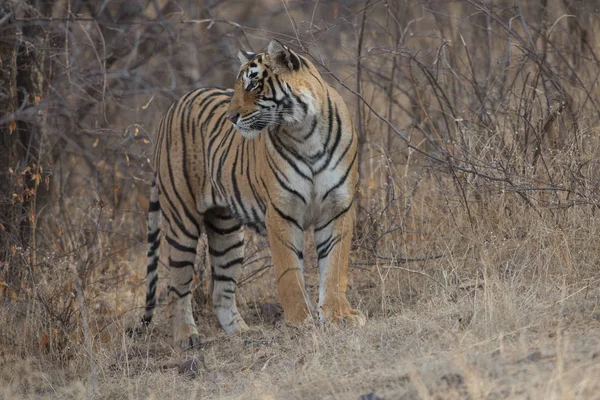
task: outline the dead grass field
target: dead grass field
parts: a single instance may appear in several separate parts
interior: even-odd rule
[[[597,288],[567,298],[569,291],[553,290],[543,286],[525,288],[491,279],[476,293],[468,294],[453,302],[436,293],[386,317],[374,315],[363,330],[332,330],[321,327],[300,331],[283,326],[278,322],[265,324],[248,309],[246,314],[258,330],[250,338],[222,337],[214,324],[203,331],[216,336],[202,349],[181,354],[171,348],[159,332],[153,332],[151,340],[133,341],[117,332],[109,344],[94,351],[98,377],[98,398],[130,399],[153,398],[185,398],[288,399],[325,398],[356,399],[371,392],[388,399],[540,398],[555,399],[598,398],[600,391],[600,312]],[[4,355],[1,377],[3,398],[84,398],[89,377],[84,349],[77,349],[78,355],[62,370],[40,356],[18,360]],[[197,359],[197,371],[181,373],[185,360]]]
[[[143,282],[120,297],[111,292],[90,294],[89,313],[95,381],[82,334],[78,329],[61,346],[60,338],[43,338],[44,325],[31,310],[30,318],[17,318],[14,310],[2,308],[2,335],[4,341],[0,369],[0,395],[4,398],[81,398],[89,394],[95,398],[118,399],[167,398],[296,399],[315,398],[357,399],[372,392],[384,399],[507,399],[600,399],[600,276],[598,272],[600,223],[593,213],[573,212],[561,220],[533,217],[527,206],[513,206],[513,219],[496,218],[507,202],[487,210],[478,227],[460,232],[446,229],[451,217],[440,215],[436,225],[421,227],[429,233],[430,240],[411,244],[414,251],[423,253],[427,248],[446,249],[446,256],[411,266],[434,279],[381,265],[352,270],[350,298],[369,318],[366,328],[355,330],[316,326],[300,330],[284,326],[281,317],[267,306],[274,302],[274,282],[269,269],[264,276],[242,287],[240,302],[243,316],[255,331],[243,337],[225,337],[209,310],[199,310],[199,327],[207,342],[202,349],[181,352],[170,347],[170,334],[162,307],[146,336],[131,338],[124,331],[139,318],[140,311],[125,308],[143,302]],[[135,274],[143,276],[144,262],[141,256],[133,263]],[[308,286],[315,295],[316,270],[309,270]],[[448,206],[438,200],[428,204],[432,208]],[[456,205],[454,218],[461,218],[462,208]],[[160,278],[164,286],[167,279],[164,269]]]

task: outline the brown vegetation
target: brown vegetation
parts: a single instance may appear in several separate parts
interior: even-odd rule
[[[25,1],[8,0],[0,6],[0,360],[0,398],[147,398],[151,397],[304,398],[387,398],[597,398],[600,391],[600,166],[600,105],[597,3],[591,0],[469,0],[453,2],[420,0],[203,2],[157,0],[145,2]],[[236,49],[259,50],[276,37],[313,59],[351,107],[362,147],[359,216],[351,262],[350,301],[370,318],[363,330],[337,330],[319,325],[303,331],[284,326],[279,315],[269,257],[262,238],[249,237],[239,305],[246,320],[257,331],[243,337],[225,337],[206,305],[205,260],[200,257],[196,299],[197,320],[207,343],[201,350],[180,353],[170,347],[167,321],[161,307],[147,336],[130,339],[124,332],[138,320],[143,309],[145,268],[145,225],[153,127],[170,102],[192,88],[205,85],[231,86],[236,75]],[[309,267],[307,282],[314,295],[317,270]],[[165,286],[169,271],[161,267],[161,285]]]

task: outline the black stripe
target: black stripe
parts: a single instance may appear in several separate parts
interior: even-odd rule
[[[232,233],[240,229],[241,225],[235,225],[234,227],[228,228],[219,228],[214,225],[209,221],[205,219],[205,224],[209,229],[215,233],[222,235]]]
[[[282,218],[290,222],[297,227],[302,231],[303,231],[303,229],[299,223],[292,217],[284,213],[279,208],[275,206],[275,204],[271,202],[271,204],[272,206],[279,215]]]
[[[149,232],[147,238],[147,242],[150,243],[154,243],[157,239],[160,234],[160,230],[158,228],[157,230],[153,232]]]
[[[264,202],[260,197],[257,192],[252,181],[250,173],[251,169],[249,163],[249,156],[247,160],[247,164],[245,167],[245,174],[247,181],[249,187],[250,187],[254,200],[257,204],[264,214],[264,210],[267,208]],[[254,221],[258,221],[259,219],[258,215],[254,207],[250,207],[252,212]],[[256,174],[256,170],[254,173]]]
[[[147,276],[155,272],[157,268],[158,264],[158,257],[154,258],[153,259],[153,260],[147,264]]]
[[[196,249],[195,247],[191,247],[185,246],[179,243],[173,239],[169,236],[166,236],[166,241],[173,247],[181,252],[196,253]]]
[[[158,281],[158,275],[155,275],[149,283],[148,287],[153,289],[152,292],[154,292],[156,287],[156,285]],[[150,292],[147,294],[151,294]]]
[[[355,137],[354,133],[351,137],[351,140],[340,156],[339,158],[332,168],[332,169],[336,169],[337,167],[344,158],[347,152],[348,152],[352,145],[354,141],[354,135]]]
[[[303,139],[299,138],[297,138],[293,135],[288,132],[284,129],[280,129],[279,132],[295,142],[300,144],[304,142]]]
[[[235,138],[235,135],[228,131],[223,137],[221,141],[213,151],[212,159],[210,166],[211,170],[216,170],[217,174],[216,179],[214,183],[219,187],[222,193],[227,193],[223,185],[222,173],[223,171],[223,165],[228,155]],[[218,167],[216,167],[215,161],[216,157],[223,145],[226,140],[229,140],[226,149],[222,151],[219,160]]]
[[[242,247],[244,245],[244,241],[242,240],[238,242],[237,242],[223,250],[216,250],[210,247],[209,248],[209,254],[215,257],[220,257],[226,254],[232,250]]]
[[[194,93],[194,97],[190,99],[187,105],[188,109],[189,109],[187,121],[186,122],[189,127],[191,124],[192,140],[194,143],[196,139],[196,132],[197,124],[196,124],[191,120],[193,103],[195,103],[199,97],[209,90],[206,88],[201,88],[191,92]],[[192,107],[189,106],[192,105]]]
[[[208,142],[208,145],[207,154],[212,155],[216,154],[214,153],[212,149],[215,143],[219,138],[221,139],[221,143],[228,137],[226,131],[223,135],[220,129],[216,129],[217,127],[216,125],[215,128],[212,133],[213,133]]]
[[[172,165],[171,164],[171,158],[169,153],[167,153],[167,167],[170,179],[171,186],[176,197],[180,203],[180,207],[182,208],[185,215],[190,222],[196,227],[196,233],[198,236],[201,232],[198,222],[196,221],[194,217],[191,213],[176,187],[175,182]],[[161,178],[161,185],[165,186],[164,185]]]
[[[332,218],[326,223],[325,224],[318,227],[315,226],[314,231],[315,233],[320,231],[330,225],[332,222],[346,213],[350,210],[353,204],[353,200],[348,206],[339,213]]]
[[[318,120],[315,116],[314,118],[311,127],[311,128],[308,134],[301,139],[305,141],[307,140],[313,135],[316,130],[316,128]]]
[[[162,216],[162,218],[167,222],[167,226],[171,226],[171,221],[163,211]],[[173,231],[172,233],[176,235],[174,236],[177,238],[179,238],[179,234],[178,236],[177,233]]]
[[[289,181],[289,178],[287,176],[280,168],[277,164],[276,159],[275,161],[270,153],[271,152],[266,152],[266,154],[267,160],[272,169],[274,169],[280,174],[288,181]]]
[[[274,235],[275,238],[282,244],[296,254],[297,258],[301,260],[303,260],[303,253],[302,251],[297,249],[294,245],[284,240],[280,237],[278,235]]]
[[[150,202],[148,210],[149,213],[155,212],[160,210],[160,202],[158,201],[154,201]],[[153,190],[152,188],[151,190]]]
[[[355,162],[357,157],[357,153],[355,153],[354,157],[348,168],[343,176],[338,183],[329,189],[325,194],[322,199],[323,202],[329,194],[334,190],[338,188],[344,183],[348,176]]]
[[[222,105],[230,103],[231,100],[228,98],[215,103],[208,113],[207,117],[203,120],[202,127],[206,127],[214,116],[215,116],[215,112],[217,108],[221,107]],[[225,115],[224,114],[224,113],[220,115],[221,116]],[[200,113],[199,117],[199,119],[201,115]]]
[[[276,97],[277,92],[274,85],[272,77],[269,77],[267,81],[267,82],[271,88],[272,92],[273,100],[276,101],[277,99],[277,95]]]
[[[329,235],[326,240],[318,244],[316,244],[316,248],[317,252],[319,252],[321,251],[323,246],[325,246],[333,240],[333,235]]]
[[[316,79],[322,88],[324,88],[323,81],[322,83],[321,77],[314,74],[311,69],[309,69],[309,73]]]
[[[330,253],[337,243],[341,242],[341,238],[337,235],[334,240],[333,237],[330,236],[329,240],[317,246],[317,249],[322,246],[321,250],[318,250],[318,256],[319,260],[326,258]]]
[[[244,203],[238,186],[236,174],[236,168],[238,163],[239,155],[239,146],[238,146],[235,154],[234,161],[232,165],[231,178],[231,182],[233,189],[235,198],[238,202],[242,211],[242,216],[245,220],[249,220],[250,218],[243,205]]]
[[[156,301],[154,294],[149,292],[146,297],[146,309],[152,309],[155,307]]]
[[[333,157],[333,155],[339,144],[342,135],[342,131],[341,120],[336,108],[335,112],[336,116],[336,121],[338,126],[336,136],[333,144],[331,148],[327,150],[328,157],[327,158],[323,165],[319,170],[315,171],[315,175],[319,173],[326,169]]]
[[[312,178],[307,175],[301,171],[293,160],[286,154],[282,150],[278,145],[278,141],[276,137],[269,131],[269,137],[275,149],[280,156],[293,168],[295,172],[308,181],[313,182]],[[287,148],[285,149],[290,151]]]
[[[292,97],[296,100],[299,105],[303,110],[305,115],[308,113],[308,105],[300,99],[300,97],[295,94],[292,90],[290,86],[288,84],[288,90]]]
[[[266,204],[263,198],[259,196],[257,191],[255,191],[254,186],[250,177],[250,169],[248,166],[248,180],[254,196],[258,203],[263,215],[263,217],[266,212]],[[257,176],[258,172],[258,168],[252,168],[254,181],[259,186],[259,181]],[[252,141],[253,160],[257,160],[256,149],[256,141]]]
[[[223,269],[228,269],[236,265],[240,265],[243,264],[243,257],[239,257],[232,260],[231,260],[225,264],[221,265],[216,265],[216,267]]]
[[[156,242],[152,242],[152,247],[148,249],[148,254],[147,252],[148,257],[153,257],[156,251],[159,247],[160,245],[160,241],[154,241]]]
[[[254,185],[250,179],[249,172],[248,175],[248,185],[250,186],[252,194],[255,200],[263,214],[263,216],[266,209],[266,206],[264,202],[259,196],[255,188],[254,189]],[[256,221],[260,220],[256,211],[252,206],[252,210],[254,221]]]
[[[302,231],[303,231],[303,229],[297,221],[293,218],[292,217],[285,214],[274,204],[271,198],[266,185],[264,181],[261,176],[261,181],[267,195],[269,199],[271,205],[275,210],[282,218],[291,222],[296,226]]]
[[[270,157],[267,152],[267,157],[268,165],[280,186],[284,188],[287,191],[293,194],[299,198],[304,204],[308,204],[305,198],[300,193],[289,186],[279,177],[279,175],[276,170],[273,166],[271,161],[271,157]]]
[[[193,267],[194,265],[193,261],[186,260],[182,261],[176,261],[170,258],[169,259],[169,266],[173,268],[178,269],[189,267]]]
[[[176,295],[180,298],[186,297],[187,296],[191,294],[191,291],[189,290],[183,293],[181,293],[176,289],[173,287],[169,287],[169,293],[171,292],[175,292]]]
[[[203,120],[203,115],[210,104],[214,99],[218,98],[218,96],[222,95],[226,94],[225,93],[217,91],[213,91],[213,92],[207,94],[201,101],[197,106],[199,110],[197,114],[196,115],[196,120],[199,122]]]
[[[168,194],[166,190],[162,190],[162,195],[166,198],[168,203],[170,207],[170,212],[174,222],[182,233],[189,238],[197,240],[199,236],[193,233],[189,232],[183,223],[180,215],[175,205]],[[171,221],[164,215],[167,220],[171,227]],[[159,185],[162,186],[162,179],[160,179]]]
[[[187,132],[185,124],[186,120],[184,117],[184,114],[187,110],[187,121],[189,122],[191,114],[191,110],[187,106],[182,110],[182,114],[180,117],[181,121],[180,122],[182,154],[182,168],[184,180],[188,189],[189,195],[191,196],[193,204],[197,204],[195,196],[191,184],[189,174],[187,167],[188,162],[187,157],[187,151],[186,136]],[[199,229],[197,233],[200,233]]]
[[[235,284],[236,284],[236,280],[234,278],[219,274],[213,273],[212,276],[213,280],[220,281],[228,282],[232,282]]]

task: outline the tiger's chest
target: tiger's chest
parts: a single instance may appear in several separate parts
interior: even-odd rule
[[[293,167],[283,166],[279,168],[286,173],[288,178],[286,182],[279,182],[274,178],[272,188],[278,191],[276,195],[270,198],[271,204],[276,207],[299,223],[305,229],[323,219],[327,220],[349,205],[353,197],[353,189],[350,185],[348,179],[344,177],[345,172],[344,168],[331,168],[325,169],[316,174],[311,171],[303,171],[299,172]]]

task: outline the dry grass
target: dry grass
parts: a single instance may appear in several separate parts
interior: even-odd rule
[[[109,345],[98,347],[94,354],[99,370],[98,398],[291,398],[354,398],[373,391],[386,398],[416,399],[421,398],[594,398],[600,390],[597,377],[600,372],[600,312],[597,288],[571,293],[567,290],[551,290],[541,285],[524,287],[522,283],[505,282],[490,278],[479,288],[453,301],[434,291],[403,311],[386,317],[374,316],[364,330],[331,330],[321,327],[300,331],[276,324],[258,324],[258,317],[250,318],[259,330],[250,339],[217,337],[202,350],[179,354],[165,344],[165,337],[157,332],[145,341],[132,341],[124,335],[116,335]],[[34,357],[2,365],[2,395],[6,398],[80,398],[86,393],[88,367],[83,353],[67,363],[66,369],[57,369],[43,357]],[[179,364],[190,356],[204,359],[195,379],[178,373]],[[213,326],[207,332],[219,335],[219,330]]]
[[[240,300],[244,317],[257,331],[245,337],[225,337],[209,312],[202,312],[200,326],[208,341],[203,349],[181,353],[170,348],[166,317],[161,309],[148,337],[130,339],[124,329],[139,317],[139,311],[129,311],[131,293],[108,293],[88,300],[90,327],[93,334],[93,358],[97,371],[96,397],[109,398],[355,398],[373,392],[387,399],[452,398],[595,398],[600,391],[600,310],[598,230],[600,223],[589,210],[566,212],[563,218],[537,217],[527,205],[512,204],[512,219],[501,218],[508,203],[501,199],[490,203],[478,227],[459,231],[445,229],[444,216],[439,216],[438,223],[421,227],[428,240],[414,246],[417,252],[430,248],[445,250],[445,257],[410,266],[433,277],[437,282],[424,276],[379,265],[352,270],[350,300],[370,317],[364,330],[340,330],[319,326],[302,330],[286,327],[279,317],[263,316],[259,305],[272,300],[274,291],[271,273],[242,287]],[[9,309],[3,309],[2,338],[14,341],[2,347],[1,394],[4,398],[82,398],[90,388],[90,367],[79,323],[65,342],[45,342],[39,333],[48,329],[31,304],[23,319]],[[195,378],[178,372],[181,363],[190,358],[202,359]],[[429,202],[426,213],[449,206],[440,199]],[[143,285],[134,286],[134,304],[142,304]],[[452,210],[458,220],[464,218],[465,209],[457,203]],[[143,275],[143,256],[133,262],[137,275]],[[315,293],[316,270],[309,271],[309,288]]]

